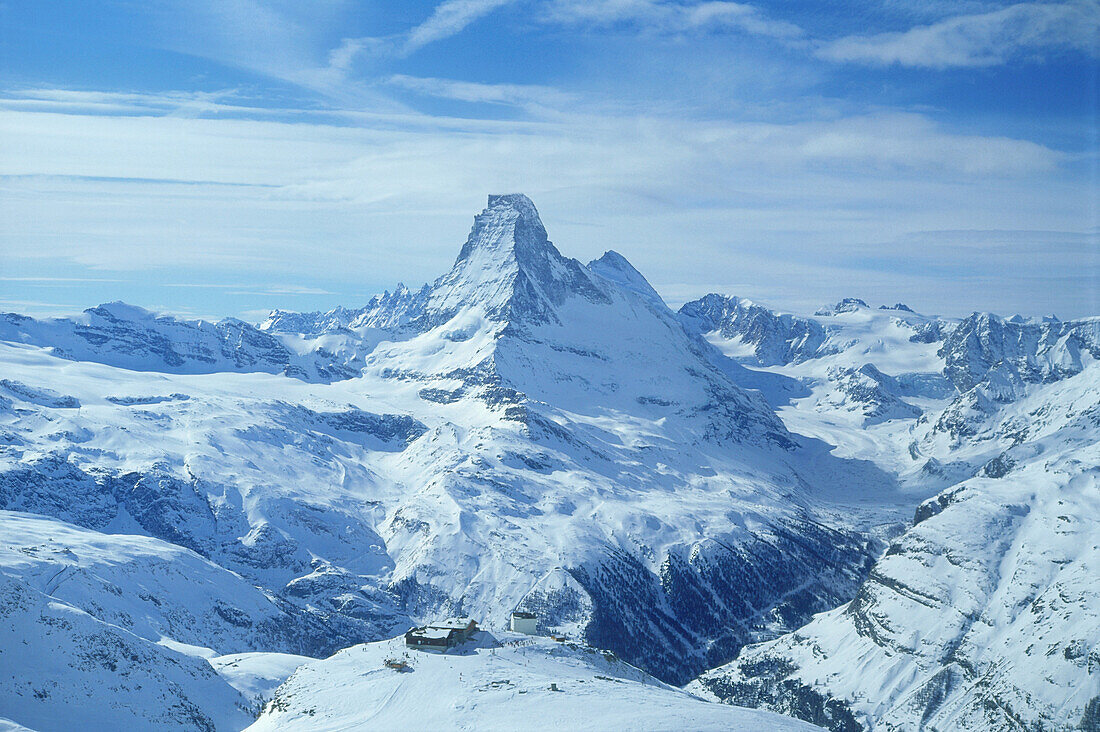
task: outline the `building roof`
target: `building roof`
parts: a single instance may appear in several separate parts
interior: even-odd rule
[[[444,628],[458,630],[466,630],[472,624],[476,625],[475,621],[467,617],[456,617],[454,618],[449,618],[443,621],[429,624],[427,627],[432,628]]]
[[[429,627],[419,630],[413,631],[417,636],[431,640],[444,640],[448,639],[453,631],[453,629],[446,629]]]
[[[512,611],[512,617],[522,619],[536,619],[536,615],[533,613],[525,611],[517,611]]]

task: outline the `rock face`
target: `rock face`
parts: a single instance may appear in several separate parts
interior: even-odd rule
[[[690,327],[702,333],[717,331],[726,339],[736,339],[750,348],[760,365],[771,366],[795,363],[821,355],[827,336],[826,328],[815,320],[784,314],[778,314],[745,299],[711,294],[683,306],[679,312],[689,323]]]
[[[865,424],[887,420],[915,418],[923,414],[922,410],[915,405],[905,401],[901,397],[907,390],[900,380],[882,373],[870,362],[857,369],[836,367],[829,371],[829,379],[835,386],[840,397],[835,406],[843,408],[847,404],[855,405],[866,417]]]
[[[357,309],[339,307],[327,312],[315,312],[303,313],[279,310],[272,311],[258,329],[271,333],[311,337],[338,334],[350,335],[355,334],[362,335],[364,330],[380,330],[388,332],[399,332],[405,329],[411,320],[421,314],[431,289],[427,284],[417,292],[400,283],[393,291],[374,296],[365,307]]]
[[[732,703],[784,711],[835,730],[868,729],[1087,729],[1100,692],[1100,615],[1095,577],[1100,569],[1100,534],[1092,517],[1098,495],[1095,445],[1087,451],[1093,467],[1082,474],[1077,451],[1019,469],[1011,479],[973,478],[919,517],[922,521],[893,543],[852,602],[775,641],[746,649],[733,664],[704,674],[694,686]]]
[[[564,258],[548,240],[547,233],[532,202],[522,194],[489,196],[488,208],[475,218],[474,226],[451,271],[435,283],[428,305],[427,325],[434,326],[445,322],[474,304],[490,320],[534,326],[551,323],[561,325],[558,310],[567,300],[577,298],[600,304],[610,304],[607,294],[596,282],[592,274],[575,260]]]
[[[856,312],[861,309],[865,309],[869,307],[866,302],[858,298],[850,297],[842,299],[834,305],[824,307],[815,312],[815,315],[822,316],[829,316],[838,315],[844,313]]]
[[[945,339],[938,354],[945,360],[943,372],[959,392],[953,402],[941,412],[924,441],[926,445],[938,440],[959,447],[974,437],[1005,406],[1025,398],[1037,385],[1053,383],[1078,375],[1100,354],[1100,320],[1094,318],[1077,321],[1027,321],[1020,318],[1006,320],[988,313],[975,313],[958,324]],[[1022,440],[1026,427],[1021,423],[1003,426]]]
[[[1005,320],[989,313],[975,313],[961,322],[944,342],[940,353],[945,360],[945,374],[960,392],[966,392],[989,378],[994,370],[1012,384],[1048,383],[1082,372],[1085,358],[1100,359],[1100,320],[1096,318],[1078,321],[1028,322]]]

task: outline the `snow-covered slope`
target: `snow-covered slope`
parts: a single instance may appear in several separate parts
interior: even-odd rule
[[[159,316],[143,309],[117,301],[89,309],[75,319],[62,318],[40,321],[11,313],[0,313],[0,340],[39,346],[64,359],[98,362],[130,370],[196,374],[228,371],[279,373],[308,380],[321,381],[348,378],[355,374],[354,364],[340,361],[329,351],[296,353],[287,348],[279,339],[240,320],[225,319],[215,323],[181,320],[168,316]]]
[[[974,477],[944,492],[918,511],[919,523],[894,542],[853,601],[781,639],[745,650],[733,665],[704,674],[697,686],[738,704],[759,705],[788,712],[813,710],[828,697],[850,710],[834,720],[855,719],[882,729],[1031,729],[1094,729],[1100,717],[1100,570],[1100,456],[1094,432],[1100,423],[1100,393],[1094,373],[1090,383],[1058,386],[1067,393],[1032,398],[1030,407],[1047,408],[1054,399],[1072,398],[1074,416],[1062,427],[1028,445],[1033,458],[1014,460],[1002,475]],[[798,714],[823,724],[815,714]],[[854,728],[837,722],[833,729]]]
[[[271,599],[233,574],[204,560],[187,550],[148,537],[100,534],[39,516],[0,511],[0,708],[4,717],[41,732],[79,728],[90,730],[147,729],[240,729],[253,717],[252,705],[217,674],[194,644],[216,645],[225,650],[276,644],[294,622]]]
[[[771,708],[835,729],[1095,729],[1100,721],[1100,595],[1096,579],[1100,574],[1100,443],[1100,369],[1094,364],[1095,320],[1031,322],[978,313],[958,323],[921,318],[911,311],[877,312],[851,299],[812,318],[827,335],[811,352],[768,369],[801,378],[812,394],[784,405],[779,412],[791,428],[835,436],[844,449],[889,463],[910,486],[949,487],[917,508],[914,526],[892,542],[853,601],[772,642],[746,648],[734,663],[703,675],[691,688],[734,703]],[[859,371],[882,388],[856,401],[880,408],[891,394],[916,410],[897,411],[874,423],[863,408],[863,430],[841,427],[849,392],[835,370],[859,365]],[[761,340],[738,326],[736,313],[706,329],[712,339],[751,362],[761,363],[744,344]],[[782,323],[784,318],[761,311],[757,322]],[[910,333],[909,344],[888,334],[897,329]],[[702,303],[686,310],[695,323]],[[905,392],[907,385],[921,385],[921,391]]]
[[[248,730],[385,729],[478,730],[512,730],[523,728],[566,730],[765,730],[787,731],[819,729],[811,725],[774,714],[711,703],[664,684],[608,653],[575,644],[514,634],[482,632],[464,646],[444,654],[406,651],[401,638],[347,648],[330,658],[302,666],[276,692],[261,718]],[[406,662],[408,667],[399,671],[385,666],[389,658]]]

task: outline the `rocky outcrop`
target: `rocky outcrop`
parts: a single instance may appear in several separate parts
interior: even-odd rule
[[[700,333],[719,332],[726,338],[735,338],[752,348],[758,362],[765,366],[795,363],[822,355],[827,335],[826,329],[815,320],[787,314],[779,314],[745,299],[711,294],[698,300],[690,302],[681,307],[679,314],[689,329]]]
[[[231,372],[282,374],[307,381],[328,382],[350,378],[358,373],[352,360],[342,360],[323,350],[301,355],[290,350],[273,334],[236,319],[227,319],[214,323],[184,320],[157,314],[123,303],[115,302],[88,309],[80,318],[37,320],[11,314],[0,314],[0,339],[49,348],[55,356],[76,361],[91,361],[130,370],[188,374]]]

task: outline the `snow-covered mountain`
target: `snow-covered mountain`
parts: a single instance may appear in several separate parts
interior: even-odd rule
[[[415,621],[458,610],[499,626],[517,604],[538,611],[544,627],[608,648],[669,681],[681,682],[733,656],[741,645],[797,626],[852,595],[880,547],[863,520],[838,520],[849,502],[894,512],[892,479],[866,463],[835,458],[822,443],[790,433],[761,396],[738,385],[751,375],[688,331],[625,260],[611,253],[589,266],[562,256],[549,241],[532,203],[523,196],[498,196],[478,218],[451,271],[426,288],[380,297],[361,312],[297,317],[283,312],[227,345],[222,326],[181,321],[118,305],[95,309],[74,320],[35,321],[8,315],[2,350],[0,483],[3,508],[54,517],[106,535],[140,534],[177,544],[261,587],[293,621],[282,624],[290,638],[241,635],[241,644],[216,650],[326,654],[353,642],[389,636]],[[215,649],[214,638],[166,636],[178,642]]]
[[[63,606],[141,649],[143,686],[195,712],[191,726],[236,729],[301,659],[384,638],[439,615],[467,614],[498,630],[515,607],[537,612],[541,629],[611,651],[666,683],[685,684],[703,671],[699,692],[792,714],[824,726],[913,723],[900,709],[925,679],[958,662],[928,719],[978,728],[1011,718],[973,713],[988,688],[976,681],[1010,662],[979,646],[1040,633],[1093,647],[1097,622],[1087,611],[1095,485],[1080,479],[1092,469],[1098,321],[925,317],[900,304],[876,309],[853,297],[810,315],[781,314],[742,299],[712,294],[673,313],[640,273],[613,251],[586,265],[560,254],[524,195],[490,196],[450,271],[418,290],[400,286],[359,308],[309,314],[276,311],[263,323],[183,321],[114,302],[65,320],[0,315],[0,512],[0,541],[20,557],[51,531],[59,547],[0,565],[1,578],[25,597],[19,626],[47,638],[59,657],[76,652],[90,631],[65,629],[50,615]],[[1032,654],[995,694],[1020,719],[1061,724],[1096,697],[1093,657],[1070,649],[1067,664],[1085,657],[1086,682],[1073,685],[1062,661]],[[65,727],[44,698],[25,702],[27,689],[47,686],[54,668],[43,665],[10,682],[0,716],[41,730]],[[90,728],[117,728],[143,697],[132,689],[109,701],[113,712]],[[1064,598],[1029,625],[1005,598],[1048,597]],[[935,620],[910,609],[906,586],[938,598]],[[93,694],[86,678],[61,675],[53,693]],[[911,649],[887,692],[884,657],[896,658],[900,647]],[[1074,540],[1043,540],[1066,515],[1076,522]],[[927,647],[912,643],[931,623],[942,635]],[[961,607],[984,623],[950,623]],[[98,565],[89,546],[118,556]],[[861,666],[844,654],[860,641]],[[937,555],[959,558],[948,573]]]
[[[293,634],[294,619],[281,610],[275,601],[234,574],[182,548],[149,537],[98,533],[39,516],[0,511],[0,658],[4,659],[0,682],[0,714],[32,729],[66,729],[77,723],[91,729],[149,729],[231,729],[246,726],[253,713],[247,700],[216,673],[207,661],[193,653],[191,643],[230,651]]]
[[[225,319],[215,323],[182,320],[169,316],[159,316],[146,310],[119,302],[112,302],[88,309],[78,318],[40,321],[12,313],[0,314],[0,340],[38,346],[63,359],[103,363],[120,368],[141,371],[200,374],[232,371],[277,373],[312,381],[326,381],[348,378],[355,373],[352,367],[325,351],[296,353],[270,334],[240,320]]]
[[[851,602],[778,639],[745,649],[734,663],[706,673],[690,688],[732,703],[770,708],[834,729],[1096,729],[1100,721],[1100,584],[1099,483],[1100,372],[1096,363],[1096,320],[1035,322],[977,313],[959,322],[923,318],[910,311],[876,311],[850,299],[813,319],[826,333],[811,353],[793,355],[769,370],[800,377],[810,393],[780,408],[788,425],[811,434],[851,437],[847,450],[890,464],[905,483],[950,486],[918,507],[913,526],[894,540]],[[740,325],[742,307],[722,318],[702,321],[709,337],[730,352],[756,364],[772,366],[777,360],[757,357],[748,347],[766,341],[756,334],[781,332],[789,317],[759,312],[754,330]],[[689,325],[700,322],[699,312],[722,311],[713,298],[684,306]],[[895,411],[887,421],[867,420],[895,398],[914,412]],[[867,375],[866,389],[854,394],[844,374]],[[863,421],[862,430],[851,430],[852,419]]]

